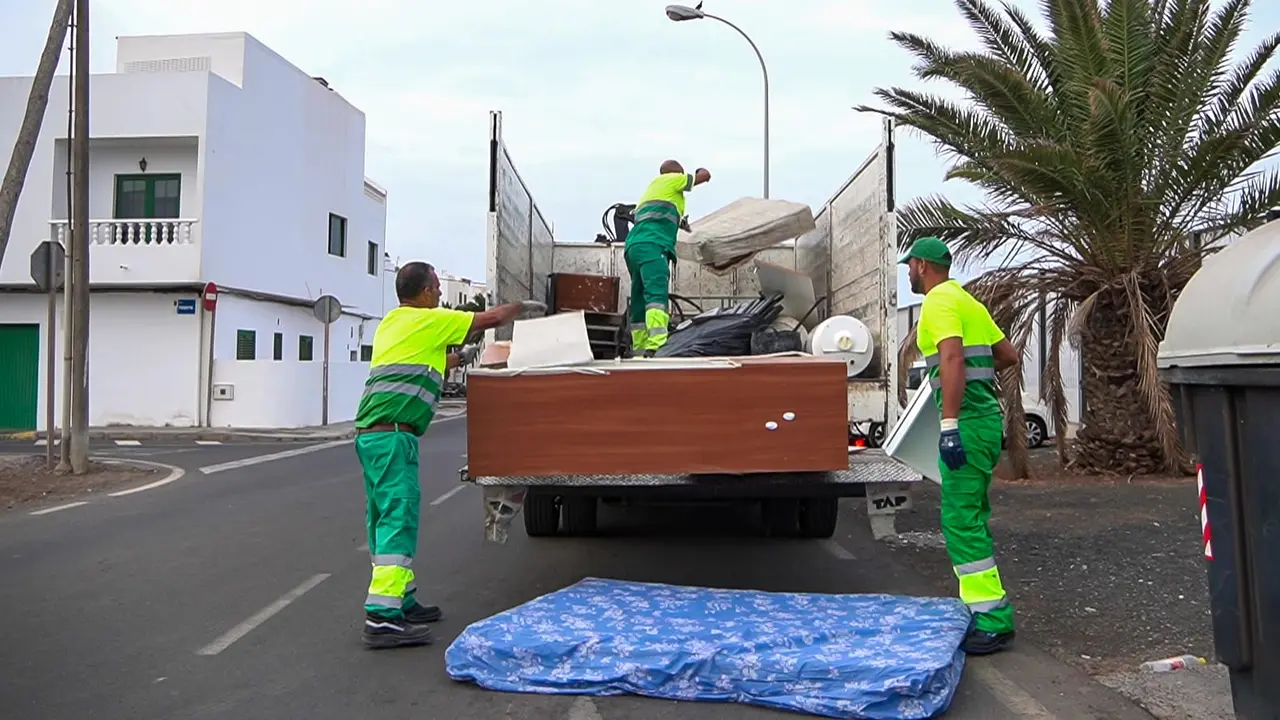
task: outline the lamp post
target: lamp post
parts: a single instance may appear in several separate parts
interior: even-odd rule
[[[763,178],[763,198],[769,198],[769,161],[770,151],[769,108],[769,84],[767,68],[764,59],[757,46],[743,30],[728,20],[702,11],[700,3],[695,7],[689,7],[681,5],[668,5],[665,9],[665,13],[670,20],[677,22],[704,19],[711,19],[726,24],[740,34],[750,45],[759,60],[764,80],[764,155]]]

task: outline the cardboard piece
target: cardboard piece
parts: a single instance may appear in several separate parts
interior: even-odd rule
[[[782,312],[781,316],[798,321],[804,319],[803,325],[806,330],[812,331],[821,320],[821,312],[814,308],[817,300],[813,282],[807,274],[779,265],[762,261],[757,259],[754,263],[756,275],[762,292],[766,294],[778,293],[783,295]]]
[[[938,464],[939,460],[940,415],[928,383],[924,383],[916,390],[907,407],[886,437],[884,448],[886,454],[920,473],[924,477],[941,485],[941,475]]]
[[[514,324],[510,350],[507,360],[507,368],[512,369],[584,365],[591,363],[594,359],[583,312],[567,312],[526,320],[517,320]]]

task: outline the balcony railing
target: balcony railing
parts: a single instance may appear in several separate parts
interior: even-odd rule
[[[91,220],[89,224],[89,245],[110,246],[172,246],[193,244],[192,231],[197,220],[192,219],[114,219],[110,220]],[[55,220],[50,222],[53,232],[53,239],[66,245],[70,234],[70,223],[65,220]]]

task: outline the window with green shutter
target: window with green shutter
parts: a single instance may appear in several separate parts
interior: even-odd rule
[[[273,336],[273,360],[277,361],[281,361],[283,357],[283,333],[276,332]]]
[[[252,330],[242,330],[237,330],[236,339],[236,360],[256,360],[256,331]]]
[[[299,361],[308,362],[313,360],[313,349],[314,341],[312,336],[304,335],[299,335]]]

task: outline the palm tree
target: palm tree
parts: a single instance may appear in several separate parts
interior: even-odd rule
[[[1216,11],[1204,0],[1040,0],[1047,34],[1009,2],[999,10],[983,0],[954,0],[958,10],[982,41],[981,52],[953,51],[912,33],[892,33],[890,38],[917,58],[916,78],[949,81],[968,97],[958,102],[907,88],[876,89],[886,108],[857,108],[887,115],[925,135],[954,162],[946,176],[977,185],[986,194],[983,203],[962,208],[937,195],[919,199],[899,212],[903,241],[934,234],[950,242],[961,262],[1000,262],[1001,267],[971,283],[1015,342],[1024,348],[1040,303],[1047,304],[1048,359],[1041,390],[1054,415],[1061,449],[1067,409],[1058,361],[1064,341],[1081,347],[1086,406],[1072,461],[1087,472],[1146,473],[1185,468],[1169,394],[1156,375],[1156,353],[1174,300],[1217,239],[1258,225],[1268,210],[1280,204],[1280,173],[1258,166],[1280,146],[1280,70],[1268,68],[1280,45],[1280,33],[1271,34],[1236,62],[1232,56],[1247,22],[1250,0],[1228,0]],[[1018,380],[1002,378],[1008,396],[1016,396]]]
[[[0,186],[0,264],[2,264],[8,243],[17,205],[34,152],[47,107],[53,78],[60,59],[73,8],[73,0],[60,0],[56,6],[47,39],[38,63],[24,115],[6,171]]]

